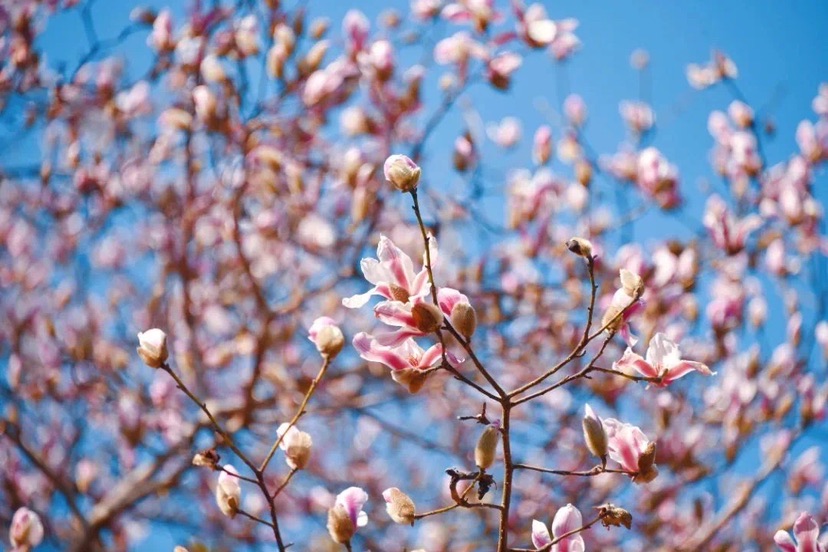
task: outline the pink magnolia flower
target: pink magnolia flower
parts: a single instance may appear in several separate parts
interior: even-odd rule
[[[484,32],[488,27],[491,22],[496,21],[500,19],[498,12],[494,8],[494,0],[459,0],[450,3],[444,7],[441,13],[442,17],[448,20],[456,23],[467,22],[471,22],[478,32]]]
[[[579,47],[581,43],[580,39],[574,34],[574,30],[579,26],[579,20],[572,18],[555,21],[557,32],[551,44],[551,51],[556,60],[561,61],[573,54]]]
[[[556,23],[546,15],[546,11],[543,5],[539,3],[535,3],[528,7],[520,16],[520,20],[518,26],[518,31],[521,37],[533,48],[540,48],[551,45],[558,34],[558,29]]]
[[[607,434],[608,446],[608,454],[611,459],[621,465],[624,470],[634,475],[632,481],[645,483],[653,480],[658,474],[658,470],[654,463],[655,455],[655,442],[649,441],[640,428],[613,418],[607,418],[602,421]]]
[[[646,355],[646,359],[635,353],[628,347],[621,359],[614,363],[613,367],[618,370],[625,371],[631,368],[646,377],[655,378],[660,377],[661,381],[654,384],[659,386],[664,387],[694,370],[706,375],[715,374],[703,363],[681,359],[678,346],[661,333],[657,333],[650,341]]]
[[[424,351],[413,339],[408,339],[396,346],[385,346],[372,336],[363,332],[356,335],[353,340],[353,345],[361,357],[368,361],[382,363],[392,369],[392,379],[408,388],[410,392],[415,393],[424,385],[427,370],[437,364],[442,357],[442,345],[436,344]],[[448,350],[445,355],[452,365],[456,366],[463,362]]]
[[[377,259],[366,258],[361,261],[361,268],[365,277],[374,287],[367,292],[343,299],[342,304],[348,308],[358,308],[364,306],[373,295],[379,295],[390,301],[398,301],[405,303],[428,294],[430,289],[427,271],[424,267],[415,275],[411,258],[400,249],[386,236],[381,236],[379,242],[377,250]],[[436,240],[431,236],[429,243],[432,264],[437,259],[437,247]],[[422,262],[425,265],[425,254]]]
[[[819,526],[812,516],[806,512],[802,512],[794,523],[793,530],[796,541],[796,543],[787,531],[779,530],[774,536],[774,541],[782,552],[826,552],[826,547],[817,540],[819,535]]]
[[[585,123],[587,116],[587,108],[585,103],[581,96],[576,94],[571,94],[564,100],[563,107],[564,113],[571,124],[576,127],[581,127]]]
[[[579,510],[570,503],[556,511],[552,524],[552,533],[551,537],[545,524],[537,520],[533,520],[532,529],[532,543],[538,549],[542,549],[560,537],[583,526],[582,516]],[[559,540],[550,548],[551,552],[585,552],[585,543],[579,532]]]
[[[682,201],[678,193],[678,169],[667,160],[659,150],[651,146],[641,151],[637,160],[636,182],[642,191],[648,196],[652,197],[662,208],[671,208],[676,206]]]
[[[346,13],[342,24],[348,51],[354,53],[363,50],[370,31],[370,23],[366,16],[360,11],[355,9],[351,9]]]
[[[434,18],[440,13],[441,0],[412,0],[411,5],[411,13],[417,18],[423,20]]]
[[[521,137],[521,123],[517,118],[511,117],[506,117],[498,123],[490,124],[487,128],[487,133],[490,139],[501,147],[506,148],[511,148],[517,144]]]
[[[487,71],[487,78],[492,85],[499,89],[504,90],[509,87],[512,73],[518,69],[522,63],[522,58],[519,54],[511,52],[505,52],[495,56],[488,62]]]
[[[636,134],[640,134],[652,128],[655,121],[655,116],[650,106],[643,102],[635,101],[622,101],[619,106],[620,113],[625,122],[632,131]]]
[[[353,339],[353,346],[364,360],[383,363],[394,371],[399,371],[410,369],[424,371],[435,365],[442,358],[442,345],[436,344],[424,351],[413,339],[407,339],[397,346],[389,346],[383,345],[374,337],[364,332],[359,332]]]
[[[10,528],[9,535],[10,541],[13,547],[22,550],[28,550],[37,546],[42,542],[44,535],[44,529],[42,523],[38,514],[25,507],[21,507],[15,511]]]
[[[363,507],[369,498],[368,494],[362,489],[358,487],[350,487],[337,495],[333,508],[343,508],[347,513],[355,529],[367,525],[368,519],[366,512],[363,511]]]
[[[434,48],[434,58],[437,63],[442,65],[455,64],[466,64],[470,58],[485,59],[488,54],[486,47],[473,39],[468,33],[461,31],[438,42]]]
[[[444,317],[450,317],[453,309],[459,302],[469,305],[468,297],[453,288],[439,288],[438,293],[438,300],[439,312],[428,313],[428,308],[435,309],[420,296],[408,303],[403,303],[399,301],[387,301],[379,303],[374,310],[376,317],[384,323],[399,329],[389,333],[377,334],[377,340],[380,344],[388,346],[397,346],[409,338],[426,335],[432,332],[434,328],[423,328],[417,316],[427,315],[441,327],[440,311]]]
[[[762,220],[760,216],[752,214],[740,220],[735,219],[724,201],[717,195],[713,195],[708,200],[704,216],[703,223],[708,230],[715,245],[732,255],[743,250],[748,236],[762,225]]]

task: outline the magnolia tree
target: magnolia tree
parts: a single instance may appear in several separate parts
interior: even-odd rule
[[[9,144],[29,140],[35,153],[3,160],[0,188],[0,356],[4,370],[0,427],[0,516],[14,550],[498,550],[824,550],[818,539],[828,506],[823,467],[828,305],[823,209],[814,194],[828,157],[828,84],[813,92],[812,116],[798,124],[793,149],[776,159],[765,155],[773,130],[741,93],[736,62],[721,52],[687,69],[688,90],[723,89],[733,98],[709,114],[710,143],[690,167],[677,167],[659,150],[655,112],[643,96],[619,105],[628,132],[616,151],[598,152],[589,143],[587,103],[575,93],[559,98],[534,120],[517,114],[482,127],[488,105],[512,106],[522,63],[538,58],[553,75],[578,62],[578,20],[553,18],[540,3],[421,0],[374,18],[352,9],[341,21],[310,17],[303,2],[197,1],[158,10],[136,8],[115,34],[98,29],[94,2],[13,0],[0,6],[0,101]],[[82,27],[88,52],[75,67],[50,66],[40,40],[55,19],[72,17]],[[705,201],[695,183],[708,161],[719,181]],[[630,69],[649,79],[648,55],[637,50]],[[127,63],[131,56],[149,59],[147,71]],[[122,47],[137,35],[142,53]]]

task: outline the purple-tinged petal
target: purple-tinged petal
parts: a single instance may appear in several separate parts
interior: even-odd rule
[[[778,530],[774,536],[774,540],[778,547],[782,552],[797,552],[796,545],[790,534],[782,530]]]
[[[545,524],[537,520],[533,520],[532,525],[532,542],[536,549],[540,549],[549,545],[552,541],[548,528]]]
[[[819,531],[819,526],[812,516],[803,511],[794,523],[793,531],[797,541],[798,548],[798,552],[818,552],[819,545],[818,541]]]
[[[369,361],[382,363],[394,370],[402,370],[410,367],[408,359],[399,354],[396,350],[378,344],[374,338],[367,333],[361,332],[353,337],[353,345],[363,359]]]

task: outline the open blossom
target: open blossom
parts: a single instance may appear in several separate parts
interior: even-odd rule
[[[25,507],[21,507],[14,512],[10,528],[9,536],[12,546],[20,550],[28,550],[37,546],[42,542],[44,535],[44,529],[42,523],[38,514]]]
[[[465,22],[471,22],[477,32],[485,32],[491,22],[499,19],[499,15],[494,8],[494,0],[459,0],[450,3],[444,7],[441,13],[442,17],[448,20],[456,23]]]
[[[650,342],[646,354],[646,359],[635,353],[628,347],[621,359],[614,363],[614,368],[623,371],[631,368],[646,377],[662,379],[654,385],[665,387],[674,381],[695,370],[705,375],[715,374],[703,363],[681,359],[678,346],[661,333],[657,333]]]
[[[424,297],[419,297],[405,304],[399,301],[385,301],[378,304],[374,310],[376,317],[384,323],[399,328],[391,332],[385,332],[377,335],[377,341],[383,345],[396,346],[408,338],[427,335],[434,332],[442,326],[444,317],[451,317],[456,305],[461,304],[470,305],[467,296],[452,288],[440,288],[437,295],[438,305],[427,302]]]
[[[436,344],[424,351],[413,339],[408,339],[396,346],[389,346],[383,345],[371,335],[361,332],[354,337],[353,345],[363,360],[382,363],[392,369],[392,378],[399,383],[407,386],[410,392],[415,393],[421,388],[425,381],[425,371],[437,364],[442,359],[442,345]],[[459,365],[462,361],[450,352],[446,351],[446,356],[453,365]]]
[[[365,526],[368,520],[367,515],[362,509],[369,497],[365,491],[358,487],[350,487],[342,492],[337,496],[333,507],[329,510],[327,527],[333,540],[339,543],[349,543],[357,528]]]
[[[234,518],[238,512],[241,502],[241,489],[237,471],[234,466],[226,463],[219,475],[215,493],[217,504],[224,515],[229,517]]]
[[[818,541],[820,528],[818,524],[811,515],[806,512],[802,512],[794,523],[793,530],[796,541],[796,543],[787,531],[779,530],[774,536],[774,540],[780,550],[784,552],[825,552],[827,547]]]
[[[488,54],[486,47],[473,39],[468,33],[461,31],[438,42],[434,48],[434,58],[437,63],[442,65],[455,64],[466,64],[470,58],[485,59]]]
[[[342,299],[342,304],[348,308],[358,308],[364,306],[373,295],[379,295],[390,301],[398,301],[405,303],[428,294],[430,288],[427,271],[424,267],[415,275],[411,258],[400,249],[386,236],[381,236],[379,242],[377,250],[377,259],[366,258],[362,260],[360,265],[365,277],[374,287],[365,293]],[[432,264],[436,261],[437,251],[436,240],[432,237],[428,240]],[[425,265],[425,253],[423,263]]]
[[[748,236],[762,225],[762,218],[755,214],[749,215],[740,220],[736,219],[730,211],[724,201],[717,195],[712,195],[707,203],[703,221],[715,245],[731,255],[735,254],[743,250]]]
[[[607,434],[608,448],[608,454],[611,459],[621,465],[624,470],[634,475],[632,480],[637,483],[646,483],[652,481],[659,474],[654,462],[655,458],[655,442],[649,441],[640,428],[613,418],[603,419],[603,424]]]
[[[552,525],[552,536],[545,524],[537,520],[533,520],[532,527],[532,542],[536,549],[542,549],[560,537],[583,526],[582,516],[579,510],[570,503],[556,511]],[[550,548],[551,552],[585,552],[585,546],[583,538],[579,532],[559,540]]]

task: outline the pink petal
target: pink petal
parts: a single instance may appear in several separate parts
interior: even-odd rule
[[[713,372],[703,363],[692,361],[681,361],[669,369],[665,375],[663,382],[664,384],[668,384],[695,370],[705,375],[713,375]]]
[[[377,305],[374,309],[375,314],[378,319],[386,324],[399,327],[415,328],[415,321],[411,311],[411,307],[398,301],[385,301]]]
[[[658,376],[656,369],[639,355],[633,352],[631,348],[628,347],[621,359],[620,359],[613,364],[613,368],[620,371],[627,372],[631,369],[636,371],[646,377],[654,377]]]
[[[374,338],[367,333],[361,332],[353,337],[353,345],[363,359],[368,361],[379,362],[395,370],[401,370],[406,368],[410,368],[408,358],[402,356],[395,350],[378,344]]]
[[[781,551],[786,552],[797,552],[796,545],[791,536],[786,532],[780,529],[774,536],[774,540],[777,545]]]
[[[350,487],[338,495],[336,499],[336,504],[344,507],[348,513],[354,527],[363,526],[365,522],[360,523],[362,517],[362,508],[369,497],[367,493],[362,489],[358,487]]]
[[[533,520],[532,525],[532,543],[538,550],[548,545],[553,541],[545,524],[537,520]]]
[[[806,512],[802,512],[795,522],[793,529],[798,545],[798,552],[818,552],[819,544],[817,540],[819,535],[819,526],[815,520]]]
[[[419,368],[424,370],[429,368],[436,364],[438,360],[442,358],[442,345],[436,344],[426,350],[421,359],[420,358]]]

